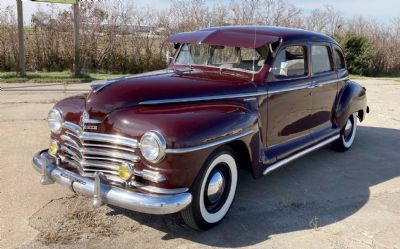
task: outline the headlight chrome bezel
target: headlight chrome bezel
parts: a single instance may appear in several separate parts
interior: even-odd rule
[[[57,108],[53,108],[49,113],[47,118],[49,127],[52,132],[58,134],[60,134],[62,127],[63,121],[64,123],[64,118],[63,114],[61,110]],[[56,116],[52,117],[50,117],[54,114]],[[56,121],[58,125],[56,127]],[[58,121],[57,119],[58,117]]]
[[[162,161],[165,157],[166,153],[166,142],[163,136],[157,131],[148,131],[141,137],[140,144],[140,148],[142,156],[148,161],[152,163],[158,163]],[[146,142],[145,139],[151,139],[157,143],[158,147],[157,146],[158,151],[158,155],[155,157],[149,157],[147,153],[144,150],[143,146]]]

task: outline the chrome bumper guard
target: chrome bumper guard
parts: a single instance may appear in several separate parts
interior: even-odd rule
[[[192,196],[189,192],[170,195],[160,195],[139,193],[108,185],[104,181],[104,175],[100,172],[95,172],[95,180],[89,179],[59,167],[56,164],[54,158],[50,157],[46,151],[42,151],[35,155],[32,161],[33,166],[41,175],[40,184],[47,185],[56,182],[64,186],[69,188],[73,191],[89,197],[93,197],[93,207],[96,208],[104,204],[109,204],[123,208],[139,212],[151,214],[167,214],[179,212],[190,204],[192,200]]]

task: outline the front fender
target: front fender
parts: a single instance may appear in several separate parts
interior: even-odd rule
[[[335,110],[334,121],[340,128],[344,127],[346,121],[350,116],[353,113],[361,111],[365,114],[367,109],[366,89],[354,81],[348,80],[342,87],[339,91],[337,102]],[[361,119],[364,117],[360,117]]]
[[[257,134],[258,128],[258,116],[257,103],[242,101],[217,101],[209,102],[173,105],[147,106],[137,106],[116,111],[109,115],[105,122],[114,132],[139,139],[147,131],[155,130],[161,133],[164,137],[166,141],[168,149],[175,149],[190,148],[212,143],[221,139],[229,137],[244,131],[253,130],[254,134],[248,136],[240,139],[246,146],[251,154],[250,148],[254,147],[252,139]],[[176,187],[190,187],[202,166],[207,158],[220,145],[208,147],[203,149],[181,154],[167,154],[166,158],[161,162],[157,164],[153,164],[144,160],[140,163],[139,167],[156,169],[168,179],[168,185]]]

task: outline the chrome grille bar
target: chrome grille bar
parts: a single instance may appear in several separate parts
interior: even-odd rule
[[[92,155],[115,158],[119,159],[123,159],[135,162],[137,162],[139,161],[139,157],[138,156],[120,152],[114,151],[105,150],[99,149],[95,149],[85,147],[79,151],[84,155]]]
[[[137,140],[124,137],[117,135],[104,134],[96,133],[84,132],[81,127],[75,124],[68,122],[64,122],[63,125],[64,128],[69,130],[73,132],[73,136],[75,136],[81,140],[88,141],[92,141],[103,142],[112,144],[121,145],[133,148],[138,148],[139,146],[138,142]]]
[[[79,126],[70,122],[64,122],[63,125],[64,131],[61,136],[62,143],[61,150],[63,153],[63,157],[61,157],[61,161],[69,164],[78,169],[83,176],[94,177],[94,172],[102,172],[110,181],[119,182],[124,182],[118,175],[118,168],[121,163],[129,163],[133,165],[140,161],[140,157],[134,154],[135,150],[140,146],[137,140],[116,135],[87,132],[85,131]]]
[[[137,140],[126,138],[116,135],[101,134],[93,133],[89,133],[83,132],[80,136],[81,139],[85,141],[91,141],[104,142],[113,144],[122,145],[133,148],[138,148],[138,144]]]
[[[89,161],[85,160],[81,162],[81,165],[86,168],[95,167],[106,169],[113,170],[118,170],[119,166],[116,164],[111,164],[100,161],[91,160]]]
[[[100,144],[90,143],[83,143],[83,146],[88,147],[99,147],[112,149],[121,150],[129,152],[135,152],[135,149],[131,149],[119,146],[113,145]]]
[[[126,163],[127,161],[119,159],[113,158],[102,157],[94,156],[84,156],[84,159],[87,160],[101,160],[110,161],[112,162],[121,164],[122,163]]]

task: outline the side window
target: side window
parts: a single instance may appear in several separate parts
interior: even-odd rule
[[[289,46],[279,52],[271,69],[271,71],[275,79],[283,79],[287,78],[303,76],[308,74],[306,59],[307,55],[306,48],[305,46]]]
[[[339,49],[335,48],[334,51],[334,58],[336,66],[336,69],[340,70],[341,69],[345,69],[345,61],[342,53]]]
[[[329,47],[325,46],[312,46],[312,63],[313,73],[316,74],[326,72],[333,71],[333,67],[331,63],[329,52]]]

